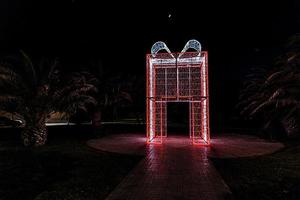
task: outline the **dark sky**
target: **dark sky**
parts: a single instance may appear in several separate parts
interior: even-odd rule
[[[199,40],[204,50],[208,50],[209,54],[210,82],[210,91],[212,102],[212,111],[225,118],[229,116],[223,113],[232,113],[245,74],[251,65],[266,64],[279,52],[287,38],[293,34],[299,32],[300,18],[300,7],[297,0],[271,1],[254,0],[230,1],[209,0],[205,1],[143,1],[132,3],[125,1],[121,3],[117,1],[80,0],[0,0],[0,51],[5,52],[10,50],[23,49],[33,56],[42,55],[51,55],[58,56],[65,60],[71,61],[68,68],[77,68],[76,63],[91,57],[102,59],[105,68],[114,70],[125,69],[140,76],[144,76],[145,70],[145,54],[149,52],[153,43],[159,40],[165,41],[171,51],[180,51],[188,40],[193,38]]]
[[[102,51],[120,51],[125,54],[127,48],[136,52],[146,53],[153,43],[158,40],[164,40],[173,51],[180,51],[188,39],[196,38],[203,44],[204,48],[218,51],[228,49],[233,50],[269,47],[274,45],[290,34],[296,32],[297,26],[298,9],[295,0],[269,3],[260,3],[264,1],[248,0],[237,3],[227,1],[222,3],[217,0],[203,1],[193,1],[161,3],[155,3],[155,1],[143,1],[136,3],[109,1],[105,2],[94,0],[2,0],[0,4],[0,41],[11,46],[30,48],[40,48],[48,50],[61,50],[63,54],[65,50],[85,48]]]

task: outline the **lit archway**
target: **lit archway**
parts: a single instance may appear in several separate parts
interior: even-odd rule
[[[147,69],[146,68],[147,88],[146,100],[147,106],[147,126],[146,130],[147,134],[147,142],[152,143],[162,143],[163,137],[167,137],[167,102],[189,102],[189,126],[190,124],[189,134],[194,144],[210,144],[209,113],[208,73],[208,53],[205,51],[201,51],[201,44],[196,40],[189,40],[186,44],[182,51],[179,53],[172,53],[168,48],[164,42],[157,42],[152,46],[151,53],[146,55]],[[168,53],[160,53],[161,50],[166,50]],[[188,48],[194,50],[193,52],[187,52]]]

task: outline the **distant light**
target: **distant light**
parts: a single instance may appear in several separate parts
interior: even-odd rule
[[[168,18],[171,18],[172,15],[170,14],[169,13]]]

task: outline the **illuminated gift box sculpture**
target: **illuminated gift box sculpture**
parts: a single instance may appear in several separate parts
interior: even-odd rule
[[[152,46],[151,53],[146,56],[147,67],[146,71],[147,85],[147,95],[146,99],[147,103],[147,142],[152,143],[162,143],[163,137],[167,137],[167,102],[189,102],[189,134],[194,144],[204,144],[208,145],[210,142],[209,117],[209,106],[208,83],[208,69],[207,52],[201,50],[201,44],[195,40],[188,41],[181,53],[171,53],[165,43],[161,42],[157,42]],[[158,52],[165,49],[166,53],[160,53]],[[192,49],[194,52],[187,52],[188,49]]]

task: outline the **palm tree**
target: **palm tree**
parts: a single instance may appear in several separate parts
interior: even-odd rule
[[[87,112],[97,103],[92,94],[97,92],[96,88],[93,84],[95,80],[90,78],[88,73],[84,72],[78,73],[74,73],[64,79],[58,69],[60,64],[57,59],[52,60],[46,59],[41,59],[40,64],[34,65],[31,59],[21,50],[21,55],[13,59],[10,58],[0,63],[0,88],[1,92],[0,97],[0,109],[20,114],[24,118],[25,126],[22,132],[22,138],[25,146],[37,146],[44,145],[47,139],[47,131],[45,123],[47,116],[54,111],[65,112],[69,115],[73,115],[80,110]]]
[[[132,97],[130,93],[130,82],[125,78],[120,75],[114,75],[116,76],[111,76],[105,80],[105,84],[103,84],[103,93],[104,97],[102,97],[103,101],[101,101],[101,106],[102,104],[103,109],[111,113],[112,115],[112,119],[116,121],[119,117],[119,111],[123,108],[130,106],[132,103]]]
[[[300,35],[296,35],[290,39],[286,48],[286,52],[277,59],[274,65],[271,69],[267,70],[260,69],[249,75],[249,78],[246,83],[246,87],[242,91],[240,97],[241,114],[251,118],[259,116],[264,119],[264,129],[275,123],[279,123],[284,127],[286,132],[288,133],[298,129],[297,123],[300,118],[300,111],[300,60]]]
[[[101,60],[91,58],[86,60],[89,62],[84,61],[81,67],[91,69],[93,73],[100,81],[97,85],[99,92],[97,96],[98,104],[97,108],[94,113],[93,124],[100,127],[102,119],[109,120],[118,120],[121,114],[134,115],[139,123],[144,117],[145,99],[144,82],[144,78],[140,76],[132,75],[129,73],[116,70],[112,71],[113,70],[106,71],[103,67]],[[77,63],[81,63],[78,60]]]
[[[98,103],[98,108],[95,113],[93,121],[99,124],[102,119],[111,120],[117,120],[119,117],[120,111],[126,109],[128,110],[129,107],[133,106],[134,101],[133,97],[132,92],[134,88],[138,88],[140,91],[140,85],[134,85],[135,79],[131,76],[125,73],[118,71],[109,71],[109,72],[104,69],[101,61],[96,59],[90,59],[87,68],[92,69],[93,74],[97,75],[97,79],[101,81],[97,84],[99,92],[97,97]]]

